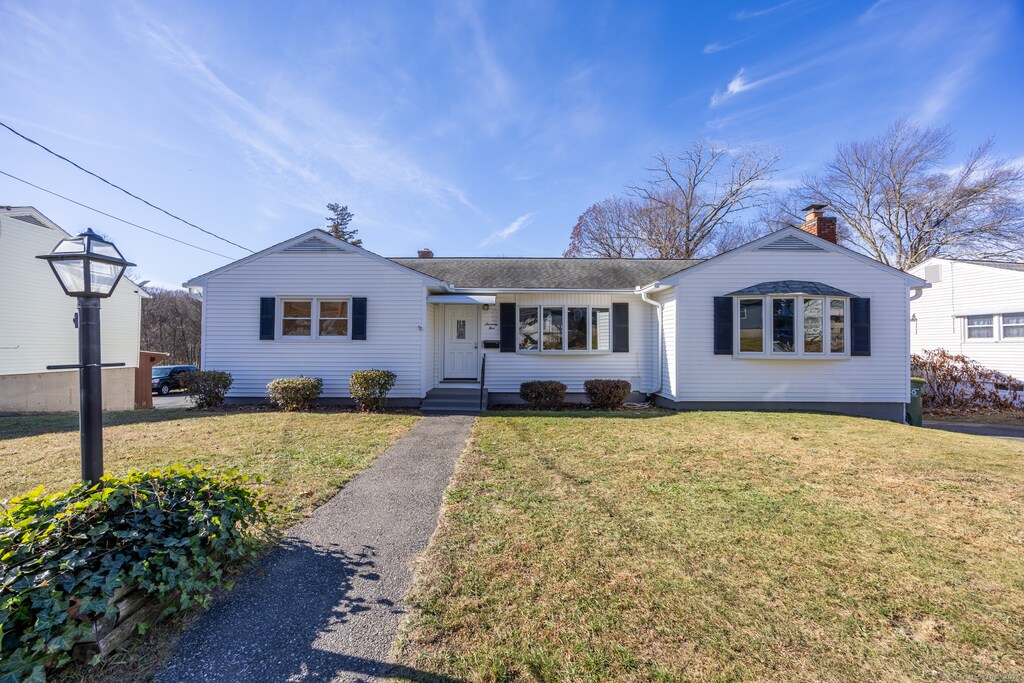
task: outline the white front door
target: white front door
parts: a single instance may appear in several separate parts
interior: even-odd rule
[[[461,379],[476,380],[478,376],[478,352],[479,338],[478,307],[474,305],[463,305],[445,304],[444,371],[444,379]]]

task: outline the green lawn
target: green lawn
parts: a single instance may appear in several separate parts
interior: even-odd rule
[[[639,413],[490,414],[480,419],[448,493],[440,527],[419,567],[401,648],[402,660],[412,668],[469,681],[926,680],[1024,681],[1024,445],[1016,442],[934,431],[829,414]]]
[[[105,472],[116,475],[135,469],[147,470],[177,463],[224,469],[235,468],[248,475],[265,479],[260,486],[272,501],[284,507],[281,522],[291,521],[318,505],[368,465],[419,418],[409,414],[368,414],[317,411],[309,413],[229,410],[221,412],[162,410],[105,414]],[[62,415],[0,417],[0,498],[11,498],[43,484],[50,491],[68,487],[81,477],[77,415]]]

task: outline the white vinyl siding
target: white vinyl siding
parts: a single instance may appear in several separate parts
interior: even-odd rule
[[[304,375],[323,378],[325,398],[349,397],[348,381],[352,371],[373,368],[395,371],[398,379],[391,398],[420,398],[423,394],[426,294],[422,278],[413,273],[359,253],[325,252],[279,252],[266,255],[210,277],[204,292],[204,369],[226,370],[234,376],[230,398],[265,398],[267,383],[276,378]],[[338,300],[341,293],[344,299],[367,297],[367,341],[342,339],[324,343],[298,343],[280,337],[280,323],[276,327],[275,340],[259,340],[259,309],[261,297]]]
[[[887,403],[902,403],[909,399],[908,285],[902,274],[887,272],[847,254],[825,251],[767,251],[753,249],[736,253],[669,280],[676,285],[676,401],[738,402],[761,401]],[[713,298],[765,281],[799,280],[820,282],[871,300],[872,349],[869,357],[828,358],[814,359],[806,356],[799,362],[771,357],[753,358],[714,354]]]
[[[910,304],[914,319],[910,324],[913,353],[942,348],[952,353],[965,355],[986,367],[1019,378],[1024,378],[1024,339],[1007,335],[1006,324],[1015,314],[1020,315],[1024,299],[1024,272],[936,258],[932,258],[909,272],[920,276],[927,272],[942,276]],[[968,319],[975,316],[992,317],[992,337],[968,337]]]
[[[65,294],[47,263],[34,257],[48,253],[65,235],[48,227],[43,227],[0,214],[0,289],[4,294],[0,303],[0,375],[47,373],[46,365],[78,363],[78,333],[72,322],[77,308],[77,300]],[[135,283],[122,279],[111,296],[101,300],[101,356],[104,363],[122,362],[128,367],[137,367],[139,359],[141,303],[142,297]]]

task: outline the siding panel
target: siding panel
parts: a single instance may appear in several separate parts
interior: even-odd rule
[[[267,383],[276,378],[301,375],[322,377],[325,398],[349,397],[348,380],[354,370],[375,368],[392,370],[398,377],[392,398],[417,398],[423,396],[425,330],[426,290],[420,277],[356,253],[291,253],[273,253],[211,278],[204,292],[204,368],[230,371],[234,378],[229,398],[265,397]],[[268,296],[327,296],[368,297],[367,341],[258,340],[259,299]]]

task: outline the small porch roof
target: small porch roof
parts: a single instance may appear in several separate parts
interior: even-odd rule
[[[787,281],[776,281],[764,282],[733,292],[725,296],[751,296],[764,295],[795,294],[844,297],[853,297],[854,295],[829,285],[818,282],[786,280]]]

